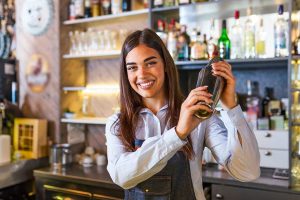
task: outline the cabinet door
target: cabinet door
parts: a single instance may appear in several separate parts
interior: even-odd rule
[[[247,200],[254,200],[252,199],[259,200],[264,200],[268,199],[277,200],[282,200],[286,199],[291,200],[298,200],[300,199],[300,195],[285,193],[269,191],[256,189],[251,189],[238,187],[230,186],[219,185],[213,184],[212,187],[212,200],[242,200],[240,199]]]

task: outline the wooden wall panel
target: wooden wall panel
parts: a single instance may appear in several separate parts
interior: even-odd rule
[[[21,10],[23,6],[24,0],[15,0],[16,8],[16,24],[17,46],[17,58],[19,61],[19,73],[20,95],[20,106],[25,116],[30,117],[47,119],[49,127],[48,131],[51,138],[56,141],[59,140],[59,118],[60,114],[59,110],[60,96],[59,90],[60,84],[60,63],[59,52],[60,48],[59,43],[59,0],[54,0],[54,14],[53,19],[47,32],[39,36],[34,36],[24,30],[21,22],[22,22]],[[45,57],[48,62],[50,70],[50,79],[43,92],[38,93],[32,92],[28,86],[25,77],[26,66],[32,54],[40,54]]]

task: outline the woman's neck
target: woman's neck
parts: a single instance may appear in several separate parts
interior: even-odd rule
[[[149,109],[156,115],[159,110],[166,104],[166,100],[164,99],[157,99],[147,98],[143,100],[143,102],[146,108],[147,107]]]

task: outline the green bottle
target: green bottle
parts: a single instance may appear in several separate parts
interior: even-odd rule
[[[230,59],[230,51],[231,45],[230,40],[227,33],[226,26],[226,20],[223,20],[222,23],[222,32],[220,38],[218,40],[218,45],[220,56],[221,58],[226,59]]]

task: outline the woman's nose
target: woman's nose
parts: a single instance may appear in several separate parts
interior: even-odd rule
[[[146,75],[147,71],[143,66],[142,66],[138,68],[138,74],[139,76],[143,76]]]

